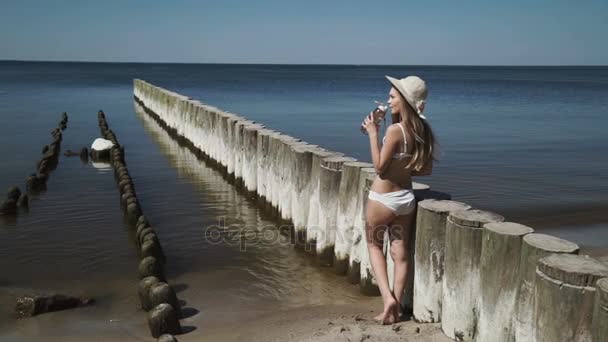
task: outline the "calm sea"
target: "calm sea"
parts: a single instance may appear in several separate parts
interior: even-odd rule
[[[50,133],[65,110],[70,117],[61,148],[77,150],[92,143],[99,134],[95,113],[103,108],[112,128],[126,148],[126,157],[144,211],[158,231],[170,260],[172,276],[187,285],[182,296],[193,296],[201,290],[218,291],[218,283],[241,304],[240,310],[257,307],[260,301],[275,301],[288,305],[357,300],[358,293],[339,279],[312,265],[285,244],[253,247],[239,254],[235,245],[209,245],[203,238],[202,230],[224,216],[234,225],[272,225],[257,208],[187,150],[178,145],[147,118],[135,114],[132,95],[132,78],[139,78],[262,123],[277,130],[364,161],[370,161],[368,139],[358,131],[359,122],[374,105],[374,100],[386,101],[389,86],[383,75],[398,77],[414,74],[426,79],[429,89],[427,116],[438,137],[441,151],[433,176],[417,179],[476,207],[495,211],[514,221],[579,242],[590,251],[608,249],[608,137],[608,67],[517,67],[345,66],[49,63],[0,62],[0,190],[16,184],[23,188],[26,176],[34,170],[43,145],[51,141]],[[134,304],[132,287],[135,282],[136,257],[120,215],[120,207],[111,171],[62,156],[57,169],[51,174],[47,192],[33,199],[29,214],[21,214],[16,221],[0,219],[0,288],[64,288],[113,298],[108,307]]]

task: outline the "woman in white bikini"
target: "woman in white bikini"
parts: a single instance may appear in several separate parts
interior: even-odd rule
[[[372,114],[365,119],[364,126],[369,136],[372,159],[377,176],[370,188],[366,210],[366,239],[372,268],[382,296],[384,307],[382,312],[374,318],[384,324],[391,324],[399,320],[399,309],[408,274],[408,242],[414,221],[416,202],[412,187],[412,176],[430,175],[432,170],[435,139],[431,128],[423,114],[427,92],[426,83],[417,76],[409,76],[400,80],[387,76],[392,85],[389,95],[389,104],[394,119],[398,113],[401,120],[388,126],[381,148],[378,138],[378,126],[372,119]],[[383,241],[386,228],[389,232],[391,256],[394,262],[394,284],[392,293],[389,286],[386,260],[383,254]]]

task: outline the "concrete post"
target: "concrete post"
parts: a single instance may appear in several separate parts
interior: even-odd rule
[[[483,236],[480,274],[481,286],[479,310],[479,320],[477,326],[478,331],[476,341],[484,341],[509,342],[513,340],[513,334],[512,325],[515,312],[520,268],[519,256],[521,255],[523,237],[533,232],[532,228],[520,224],[508,222],[497,222],[484,225]]]
[[[533,317],[536,325],[535,336],[537,342],[561,341],[582,342],[592,341],[591,332],[591,327],[596,290],[595,285],[598,280],[608,276],[608,266],[588,256],[565,254],[552,254],[546,257],[539,259],[536,273],[535,294],[536,298]]]
[[[345,162],[356,162],[354,158],[339,156],[341,157],[328,157],[322,160],[319,177],[319,230],[317,234],[317,241],[316,245],[317,251],[317,260],[321,265],[328,266],[332,265],[334,257],[334,249],[337,229],[336,226],[339,196],[339,189],[342,176],[342,167]]]
[[[336,274],[343,275],[347,273],[349,262],[349,257],[353,242],[354,228],[357,212],[359,210],[360,202],[359,179],[362,168],[372,168],[374,164],[363,162],[345,162],[342,166],[342,175],[338,192],[338,206],[336,222],[336,237],[335,241],[333,267]]]
[[[443,276],[444,272],[445,240],[447,217],[451,211],[466,210],[472,208],[468,205],[457,201],[427,199],[418,203],[416,224],[415,255],[416,270],[414,274],[414,288],[413,313],[416,320],[420,322],[435,323],[440,321],[441,317]]]
[[[447,219],[446,234],[445,269],[443,282],[442,321],[442,330],[450,338],[462,341],[470,341],[474,339],[476,331],[476,326],[479,313],[478,308],[478,298],[480,290],[479,279],[483,229],[485,223],[505,221],[503,217],[494,213],[478,210],[452,211]]]
[[[366,190],[367,179],[375,176],[375,169],[371,167],[360,169],[357,187],[357,207],[353,219],[353,229],[352,246],[350,251],[348,268],[347,273],[347,279],[352,284],[359,284],[361,280],[361,271],[360,273],[362,256],[368,254],[365,237],[365,207],[368,193]]]
[[[529,341],[534,341],[534,334],[535,326],[533,320],[534,303],[535,301],[534,291],[537,265],[539,259],[554,253],[562,253],[577,254],[579,250],[579,246],[572,242],[543,234],[534,233],[524,236],[520,260],[520,274],[518,282],[519,287],[517,296],[514,323],[514,330],[515,340],[524,342]]]
[[[305,250],[313,255],[316,254],[317,233],[320,229],[319,219],[320,193],[320,185],[321,163],[323,159],[333,156],[338,157],[344,155],[340,153],[326,150],[322,148],[311,148],[312,158],[311,172],[310,185],[310,196],[309,209],[307,221],[306,239]]]
[[[592,341],[597,342],[608,341],[608,278],[604,278],[597,281],[596,286],[596,292],[592,325]]]

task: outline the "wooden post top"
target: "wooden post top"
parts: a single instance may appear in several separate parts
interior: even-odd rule
[[[471,208],[471,206],[467,204],[460,202],[450,200],[446,200],[426,199],[418,203],[418,206],[426,210],[438,213],[443,213],[462,210],[467,210]]]
[[[450,212],[449,219],[453,222],[462,226],[477,228],[482,228],[484,224],[492,222],[500,222],[504,221],[504,217],[498,214],[492,212],[475,209],[471,210],[461,210]]]
[[[549,252],[556,253],[575,253],[579,250],[579,246],[576,243],[562,239],[549,235],[537,233],[533,233],[525,236],[524,239],[524,243],[536,248]]]
[[[529,234],[534,232],[533,228],[521,224],[510,222],[492,222],[484,225],[484,228],[495,233],[503,235],[524,235]]]
[[[552,254],[539,260],[538,265],[538,270],[549,277],[567,284],[577,286],[594,286],[597,281],[602,278],[608,277],[608,266],[602,263],[597,260],[586,255],[562,254]]]

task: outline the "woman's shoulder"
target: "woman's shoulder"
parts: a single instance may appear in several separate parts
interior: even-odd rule
[[[402,129],[398,126],[400,126],[400,123],[394,123],[390,125],[389,125],[386,130],[386,134],[385,135],[387,136],[392,135],[390,136],[398,137],[402,136]]]
[[[387,128],[387,132],[400,132],[400,128],[399,127],[400,123],[392,123],[394,124],[390,124]]]

